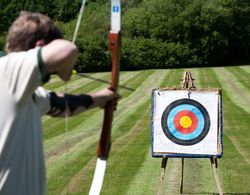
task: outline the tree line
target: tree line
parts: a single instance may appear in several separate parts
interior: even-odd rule
[[[211,66],[224,65],[236,63],[249,63],[250,33],[250,0],[142,0],[127,0],[122,3],[122,47],[121,70],[130,70],[154,68],[161,68],[201,66]],[[105,71],[110,69],[110,55],[107,49],[107,38],[110,27],[110,2],[102,0],[88,0],[84,13],[80,31],[78,35],[76,43],[79,48],[79,59],[76,67],[78,71]],[[0,16],[1,20],[0,27],[1,32],[5,32],[12,21],[18,14],[20,10],[38,11],[46,14],[55,20],[62,30],[66,38],[70,39],[73,33],[75,27],[77,15],[81,5],[81,0],[56,0],[52,1],[38,0],[12,0],[14,1],[1,0],[0,5]],[[4,38],[4,33],[0,37],[0,46],[3,46]]]

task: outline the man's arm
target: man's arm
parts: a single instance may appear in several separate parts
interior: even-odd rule
[[[51,109],[47,114],[52,115],[50,116],[64,117],[67,110],[68,112],[68,116],[72,116],[80,113],[90,108],[98,107],[104,107],[108,101],[118,97],[118,95],[111,90],[107,89],[100,90],[101,91],[87,95],[82,94],[80,95],[60,94],[54,93],[50,93],[50,99]],[[53,41],[47,45],[43,46],[41,53],[42,62],[45,68],[47,74],[57,74],[62,80],[67,81],[69,80],[72,73],[72,70],[76,61],[78,51],[76,45],[69,41],[62,39],[58,39]]]
[[[41,55],[43,63],[45,67],[47,74],[57,74],[62,80],[67,81],[69,80],[72,72],[72,70],[77,59],[78,50],[75,44],[69,41],[62,39],[57,39],[46,45],[42,47],[42,51]]]
[[[47,114],[52,116],[55,117],[63,117],[65,116],[65,112],[69,112],[66,114],[69,116],[73,116],[78,114],[88,109],[98,107],[104,107],[108,101],[109,101],[115,98],[118,98],[118,95],[112,91],[108,89],[104,89],[100,91],[95,93],[90,94],[70,95],[72,94],[57,94],[53,92],[50,93],[50,98],[51,108],[49,112]]]

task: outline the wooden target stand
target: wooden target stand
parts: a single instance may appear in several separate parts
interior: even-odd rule
[[[216,184],[217,190],[220,195],[223,195],[223,193],[219,179],[217,172],[218,162],[217,163],[217,159],[215,156],[210,158],[211,167],[212,169]],[[190,71],[185,71],[183,75],[182,84],[182,89],[185,89],[192,90],[196,88],[194,85],[193,79]],[[161,173],[159,185],[157,195],[161,195],[163,190],[164,179],[166,171],[167,162],[168,160],[168,156],[167,158],[166,156],[162,158],[161,169],[162,170]],[[184,175],[184,158],[181,158],[181,173],[179,186],[180,192],[181,195],[183,193]]]

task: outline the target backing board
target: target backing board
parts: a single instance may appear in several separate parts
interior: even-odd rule
[[[152,102],[151,125],[152,149],[152,156],[155,157],[208,157],[208,158],[213,156],[220,157],[222,156],[222,109],[221,94],[220,90],[191,90],[162,89],[154,89],[152,92]]]

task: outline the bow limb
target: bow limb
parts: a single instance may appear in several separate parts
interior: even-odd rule
[[[115,110],[116,104],[116,100],[112,100],[106,104],[104,113],[104,117],[101,136],[97,151],[97,154],[100,159],[107,159],[111,143],[111,130],[113,115],[113,111]],[[112,58],[112,67],[111,84],[109,88],[115,92],[117,91],[118,84],[119,80],[119,74],[120,54],[120,33],[118,32],[112,32],[112,30],[109,34],[109,48],[111,52]]]
[[[105,107],[104,116],[101,135],[97,150],[97,154],[98,158],[97,160],[96,167],[89,195],[96,195],[100,194],[101,189],[105,173],[106,165],[111,144],[111,130],[113,117],[113,113],[115,109],[116,105],[116,100],[112,100],[107,103]],[[120,0],[111,0],[111,29],[109,33],[109,49],[111,53],[112,62],[111,83],[108,88],[116,92],[118,87],[119,81],[120,57],[120,31],[121,9],[121,5]]]

